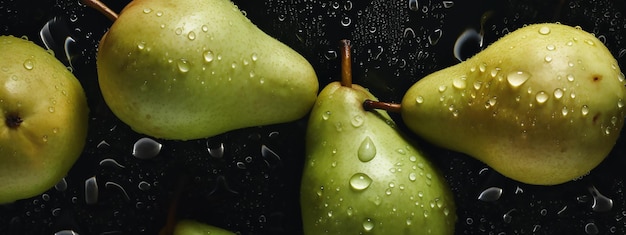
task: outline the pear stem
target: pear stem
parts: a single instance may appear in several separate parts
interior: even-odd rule
[[[118,16],[118,14],[109,8],[104,3],[99,0],[80,0],[80,2],[98,11],[104,15],[113,22],[117,20]]]
[[[371,100],[368,99],[364,101],[363,106],[365,110],[381,109],[385,110],[389,112],[394,112],[398,113],[401,112],[401,104],[383,102]]]
[[[352,77],[351,62],[352,58],[351,53],[351,45],[349,40],[345,39],[344,39],[340,41],[341,57],[341,85],[345,87],[352,87]]]

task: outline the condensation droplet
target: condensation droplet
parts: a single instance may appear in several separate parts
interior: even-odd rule
[[[351,123],[354,127],[359,127],[363,125],[364,121],[362,116],[360,115],[356,115],[352,118]]]
[[[30,59],[26,59],[23,64],[24,68],[28,70],[32,70],[34,68],[34,64],[32,60]]]
[[[440,85],[438,89],[439,92],[444,92],[447,88],[448,87],[444,85]]]
[[[569,74],[566,76],[568,81],[573,82],[574,80],[574,76],[571,74]]]
[[[589,111],[589,107],[587,105],[583,105],[581,109],[581,113],[583,117],[584,116],[588,115]]]
[[[363,229],[367,232],[372,231],[374,227],[374,223],[372,219],[368,218],[364,220],[362,226],[363,224]]]
[[[372,183],[372,179],[367,175],[363,173],[356,173],[350,178],[349,183],[352,189],[359,191],[367,189],[371,184]]]
[[[561,113],[563,116],[567,116],[567,115],[569,112],[568,108],[565,106],[564,106],[561,111]]]
[[[189,71],[190,67],[188,61],[184,59],[179,59],[177,63],[177,68],[178,66],[179,71],[185,73]]]
[[[365,162],[371,161],[376,155],[376,147],[368,135],[362,142],[358,150],[357,155],[360,161]]]
[[[545,55],[544,60],[549,63],[550,62],[552,61],[552,57],[550,56],[546,56]]]
[[[490,187],[481,192],[479,196],[478,197],[479,200],[487,202],[490,202],[498,200],[501,196],[503,192],[503,189],[498,187]]]
[[[529,73],[522,71],[514,71],[516,72],[512,72],[507,75],[507,80],[510,85],[514,88],[516,88],[520,86],[526,82],[530,77],[531,76]]]
[[[150,138],[144,137],[135,142],[133,146],[132,155],[140,159],[149,159],[154,157],[158,155],[159,154],[162,147],[162,145],[158,142]]]
[[[98,186],[97,181],[95,176],[86,179],[84,183],[85,202],[89,205],[96,204],[98,200]]]
[[[207,142],[207,150],[209,154],[210,155],[215,158],[222,158],[224,154],[225,148],[223,143],[220,143],[220,145],[216,147],[213,147],[209,146],[209,142]]]
[[[551,44],[550,44],[546,46],[546,49],[550,51],[552,51],[556,49],[555,45]]]
[[[207,62],[212,62],[214,59],[214,55],[212,51],[211,50],[207,50],[203,52],[203,57],[206,63]]]
[[[327,111],[322,114],[322,119],[324,120],[328,120],[330,118],[331,112],[329,111]]]
[[[453,79],[453,86],[458,89],[465,89],[466,87],[466,77],[458,77]]]
[[[414,181],[418,178],[417,177],[416,173],[412,172],[413,173],[410,173],[408,177],[410,181]]]
[[[419,95],[421,96],[417,96],[416,99],[415,98],[417,104],[421,104],[425,101],[424,100],[423,96]]]
[[[556,99],[559,99],[563,97],[564,93],[562,89],[558,88],[555,89],[553,94]]]
[[[541,91],[537,93],[535,98],[536,98],[537,103],[542,104],[546,102],[549,98],[549,96],[546,92],[542,91]]]
[[[545,35],[550,34],[551,31],[549,27],[544,26],[540,28],[538,32],[542,35]]]

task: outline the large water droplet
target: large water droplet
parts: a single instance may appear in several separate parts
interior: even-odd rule
[[[549,27],[545,26],[541,27],[538,31],[541,35],[545,35],[550,34],[551,31]]]
[[[368,135],[362,142],[358,150],[357,154],[360,161],[365,162],[371,161],[375,156],[376,154],[376,147]]]
[[[415,98],[417,104],[421,104],[425,101],[424,100],[423,96],[417,96],[416,99]]]
[[[367,175],[363,173],[356,173],[350,178],[349,183],[352,189],[359,191],[367,189],[371,184],[372,183],[372,179]]]
[[[558,88],[556,88],[554,92],[554,97],[557,99],[559,99],[563,97],[564,93],[562,89]]]
[[[160,152],[162,145],[156,141],[150,138],[146,138],[144,137],[135,142],[133,146],[132,155],[140,159],[149,159],[154,157],[158,155]]]
[[[34,64],[32,60],[30,59],[26,59],[23,64],[24,68],[28,70],[32,70],[34,66]]]
[[[364,220],[362,225],[363,225],[364,230],[367,232],[372,231],[374,227],[374,223],[372,219],[368,218]]]
[[[541,91],[537,93],[535,98],[536,98],[537,103],[542,104],[546,102],[549,98],[549,96],[546,92],[542,91]]]
[[[216,147],[214,147],[210,146],[209,142],[207,142],[207,148],[208,152],[211,156],[215,158],[219,158],[223,157],[225,148],[223,143],[220,143],[220,145]]]
[[[206,62],[212,62],[214,59],[214,55],[212,51],[211,50],[207,50],[203,52],[203,57]]]
[[[465,89],[466,87],[466,77],[458,77],[453,79],[453,86],[458,89]]]
[[[522,71],[513,71],[515,72],[510,72],[507,76],[507,80],[510,85],[515,88],[519,87],[520,86],[526,82],[530,77],[531,76],[529,73]]]
[[[189,71],[190,67],[188,61],[185,59],[181,59],[179,60],[178,60],[177,64],[179,71],[185,73]]]
[[[503,191],[503,189],[498,187],[490,187],[481,192],[479,196],[478,195],[478,199],[482,201],[489,202],[498,200],[501,196]]]
[[[331,112],[329,111],[327,111],[322,114],[322,119],[324,120],[328,120],[330,118],[331,114]]]

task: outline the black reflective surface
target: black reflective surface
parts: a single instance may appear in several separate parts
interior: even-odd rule
[[[83,154],[64,181],[40,196],[0,206],[0,234],[105,234],[156,234],[166,222],[167,216],[175,206],[178,218],[190,218],[246,234],[302,234],[298,198],[299,182],[304,156],[304,134],[306,118],[296,122],[233,131],[213,138],[189,141],[139,140],[145,137],[132,131],[109,111],[99,94],[95,65],[98,41],[112,23],[95,11],[80,4],[77,0],[37,1],[0,0],[0,34],[24,35],[43,46],[45,41],[61,61],[72,68],[88,95],[91,114],[89,137]],[[606,0],[594,1],[528,1],[394,0],[348,1],[290,0],[240,1],[234,1],[259,28],[303,54],[316,69],[321,86],[339,79],[338,41],[343,38],[352,40],[354,82],[369,88],[381,100],[399,102],[408,87],[423,76],[456,63],[474,54],[508,32],[530,23],[555,22],[581,27],[601,39],[617,59],[623,71],[626,66],[626,2]],[[505,178],[483,164],[464,155],[436,148],[423,142],[425,149],[444,173],[456,197],[458,220],[455,234],[626,234],[626,208],[625,195],[626,139],[623,134],[610,156],[588,175],[572,182],[550,187],[525,185]],[[119,13],[127,1],[103,1]]]

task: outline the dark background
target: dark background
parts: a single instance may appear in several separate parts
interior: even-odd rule
[[[163,145],[160,153],[152,159],[138,159],[132,155],[133,144],[143,136],[132,131],[109,111],[98,92],[95,59],[98,41],[112,23],[98,13],[80,4],[77,0],[39,1],[0,0],[0,34],[23,35],[43,46],[41,31],[59,59],[72,68],[88,95],[91,115],[88,141],[83,154],[64,180],[68,186],[59,185],[39,196],[0,206],[0,234],[50,234],[73,231],[80,234],[157,234],[175,205],[177,218],[191,218],[244,234],[302,234],[298,197],[300,175],[304,157],[304,133],[307,118],[291,123],[237,130],[211,138],[184,142],[156,140]],[[453,54],[456,40],[467,28],[483,33],[483,45],[475,36],[459,43],[462,58],[467,58],[508,32],[530,23],[555,22],[581,27],[599,37],[618,60],[621,68],[626,68],[626,2],[621,0],[577,1],[539,0],[527,1],[515,0],[489,1],[393,0],[331,1],[309,0],[234,1],[259,28],[295,49],[307,58],[316,69],[321,87],[339,78],[338,40],[346,38],[352,40],[354,82],[366,86],[381,100],[399,102],[408,87],[427,74],[460,62]],[[465,155],[441,149],[422,143],[425,150],[444,173],[456,197],[458,220],[455,234],[626,234],[626,211],[625,194],[626,140],[623,133],[610,156],[588,175],[571,182],[551,187],[526,185],[503,177],[483,164]],[[88,205],[85,200],[85,180],[95,176],[99,190],[97,203]],[[104,0],[118,13],[128,1]],[[612,207],[602,204],[612,199]]]

